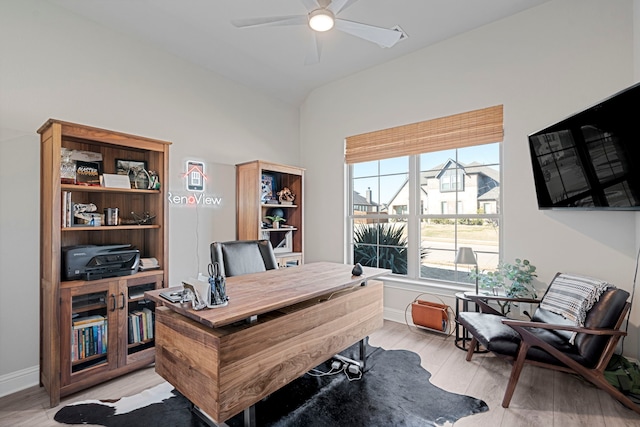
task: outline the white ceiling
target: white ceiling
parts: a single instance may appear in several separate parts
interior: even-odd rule
[[[294,105],[300,105],[313,89],[373,66],[383,63],[451,37],[538,5],[550,0],[360,0],[341,12],[340,18],[387,28],[399,25],[409,37],[390,48],[381,48],[377,45],[335,30],[319,34],[322,39],[322,51],[319,64],[305,65],[305,57],[312,39],[308,26],[277,26],[250,28],[235,28],[230,21],[234,19],[308,14],[302,0],[48,0],[117,32],[140,39],[157,47],[228,78]]]

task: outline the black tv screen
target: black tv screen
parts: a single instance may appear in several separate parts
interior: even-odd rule
[[[640,210],[640,82],[589,108],[528,136],[538,204],[540,209],[568,208],[593,209]]]

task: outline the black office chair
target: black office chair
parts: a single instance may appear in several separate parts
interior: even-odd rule
[[[239,241],[214,242],[210,245],[211,263],[218,263],[222,276],[229,277],[260,272],[278,268],[278,266],[272,246],[269,240],[243,240]]]

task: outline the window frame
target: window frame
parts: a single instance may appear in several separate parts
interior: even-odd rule
[[[393,274],[394,278],[400,280],[417,281],[424,284],[431,283],[455,284],[473,288],[472,284],[458,280],[458,266],[454,266],[456,280],[451,281],[421,276],[421,262],[420,258],[421,244],[421,224],[424,219],[454,218],[456,225],[459,219],[484,219],[497,220],[500,230],[504,229],[503,205],[504,201],[503,182],[503,141],[495,141],[498,145],[498,153],[499,181],[501,190],[498,202],[495,206],[496,213],[488,214],[484,213],[466,214],[457,212],[457,207],[462,201],[458,199],[458,193],[455,200],[456,212],[452,213],[425,214],[421,192],[420,177],[421,173],[420,158],[421,154],[408,155],[409,161],[408,181],[409,185],[409,207],[407,215],[387,214],[379,212],[367,215],[367,219],[379,221],[382,219],[406,221],[407,227],[407,254],[407,275]],[[346,164],[346,188],[348,192],[347,202],[346,231],[345,241],[347,262],[354,263],[354,226],[357,218],[363,218],[363,215],[355,215],[353,210],[354,174],[354,163]],[[498,236],[498,263],[503,257],[503,234],[501,231]],[[462,246],[458,241],[457,226],[454,238],[455,248]],[[463,188],[456,191],[459,193],[464,192],[464,183]],[[486,203],[479,202],[478,209]],[[410,236],[419,236],[417,239]]]

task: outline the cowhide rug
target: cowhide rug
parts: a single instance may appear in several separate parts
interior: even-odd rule
[[[432,426],[453,423],[463,417],[489,410],[483,401],[472,397],[451,393],[434,386],[429,380],[431,374],[420,366],[420,357],[415,353],[404,350],[388,350],[367,346],[367,362],[364,374],[359,381],[342,372],[332,375],[317,377],[306,374],[256,404],[256,421],[258,426],[316,426],[320,427],[347,426]],[[122,398],[116,401],[82,401],[64,407],[56,413],[54,420],[67,424],[95,424],[110,427],[143,426],[202,427],[206,425],[192,411],[189,401],[166,382],[136,395]],[[242,413],[226,421],[230,427],[243,426]],[[342,353],[355,359],[357,345]],[[328,363],[318,367],[318,371],[327,372],[331,368]]]

